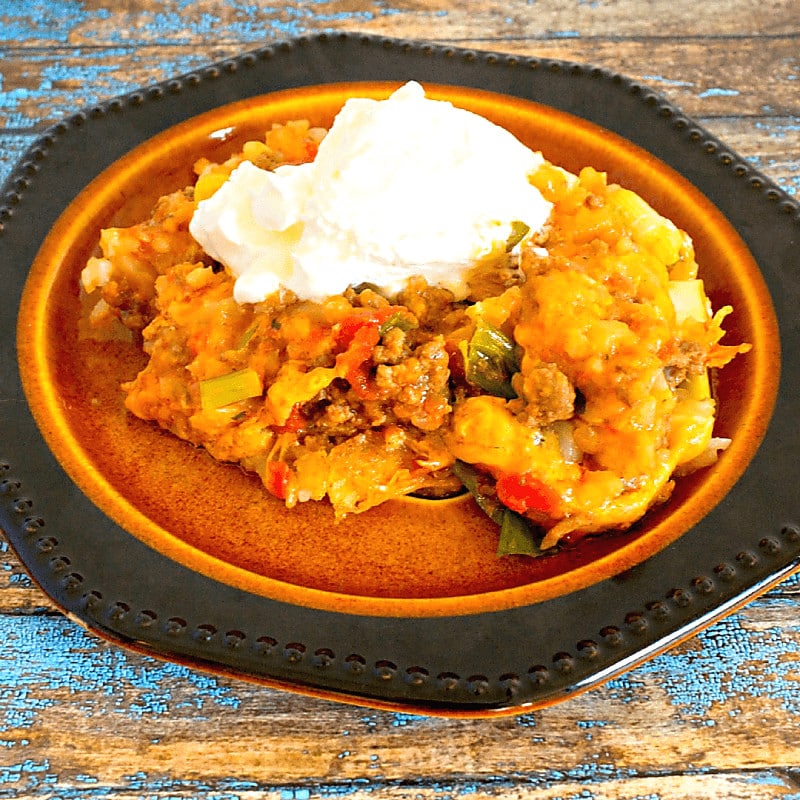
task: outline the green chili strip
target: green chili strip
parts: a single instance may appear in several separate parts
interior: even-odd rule
[[[500,527],[500,532],[497,551],[497,556],[512,555],[525,555],[535,557],[543,555],[536,534],[530,523],[521,515],[504,506],[494,495],[487,495],[480,490],[478,471],[471,465],[462,461],[456,461],[452,470],[472,496],[483,512]]]
[[[502,556],[515,554],[536,557],[543,554],[536,536],[529,522],[521,515],[505,507],[500,528],[500,538],[498,544],[497,555]]]
[[[462,345],[465,364],[465,372],[467,380],[490,394],[508,399],[514,399],[517,395],[511,384],[511,377],[520,370],[516,344],[497,328],[480,320],[468,344]]]
[[[480,491],[478,478],[479,474],[473,466],[463,461],[457,460],[452,467],[453,472],[472,496],[483,512],[499,525],[502,521],[502,504],[493,496],[487,495]]]

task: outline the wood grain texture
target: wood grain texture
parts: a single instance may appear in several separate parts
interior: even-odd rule
[[[770,39],[768,48],[758,39],[689,40],[678,47],[668,40],[622,42],[575,39],[560,39],[535,41],[439,40],[469,49],[491,50],[528,57],[559,59],[602,66],[627,75],[659,91],[692,116],[705,118],[734,115],[741,118],[771,116],[796,118],[800,113],[800,63],[797,56],[800,37],[781,36]],[[136,48],[80,48],[56,46],[32,53],[9,47],[0,48],[4,79],[4,99],[0,107],[0,121],[8,129],[28,130],[43,121],[58,118],[82,106],[196,69],[202,65],[244,52],[248,47],[215,44],[211,47],[204,43],[159,45],[146,44]],[[765,94],[763,85],[751,83],[753,74],[769,76],[769,92]]]
[[[0,800],[7,798],[218,798],[228,800],[388,797],[439,800],[458,797],[696,800],[723,798],[799,800],[800,791],[800,578],[792,578],[744,609],[683,644],[599,688],[554,707],[502,720],[445,720],[374,711],[279,692],[143,657],[105,643],[64,617],[30,580],[0,536]],[[793,195],[800,194],[800,9],[795,0],[738,0],[701,4],[693,0],[515,0],[462,3],[413,0],[303,0],[279,4],[202,0],[33,0],[28,3],[0,0],[0,181],[41,130],[72,110],[286,37],[322,31],[345,30],[438,42],[460,47],[597,64],[630,76],[662,93]]]
[[[41,47],[60,45],[135,45],[143,43],[207,42],[211,36],[218,43],[258,42],[323,30],[355,30],[411,38],[500,41],[563,38],[603,38],[615,40],[661,38],[676,43],[695,38],[758,37],[765,39],[780,35],[797,36],[797,9],[793,0],[768,0],[757,4],[749,0],[725,0],[700,7],[694,0],[675,0],[669,3],[642,2],[638,0],[540,0],[536,2],[484,0],[467,4],[413,0],[301,0],[280,4],[264,4],[197,0],[191,3],[150,0],[129,0],[125,2],[52,0],[48,2],[5,3],[0,42]]]
[[[211,677],[107,647],[57,615],[17,618],[0,633],[7,646],[0,657],[0,694],[5,698],[2,737],[8,754],[20,755],[17,797],[37,797],[33,782],[40,767],[59,779],[52,788],[62,796],[81,796],[81,776],[92,776],[100,785],[122,791],[163,783],[164,792],[212,787],[218,792],[235,779],[239,787],[303,787],[323,794],[343,785],[364,793],[380,788],[451,786],[482,786],[507,792],[529,787],[564,791],[584,780],[621,789],[632,778],[662,785],[659,797],[685,796],[666,789],[677,774],[702,798],[738,784],[753,791],[761,780],[791,796],[797,753],[799,623],[791,618],[795,599],[774,597],[753,605],[672,652],[594,691],[550,709],[499,721],[441,720],[341,706]],[[702,776],[715,776],[710,786],[702,788]],[[754,729],[771,732],[769,736],[751,737]]]

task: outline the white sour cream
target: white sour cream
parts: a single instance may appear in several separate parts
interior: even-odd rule
[[[503,251],[517,220],[537,232],[545,223],[552,208],[528,179],[544,160],[505,130],[482,117],[446,102],[427,99],[420,84],[411,81],[383,101],[360,98],[347,100],[311,163],[281,166],[270,173],[244,161],[214,195],[199,204],[189,227],[193,236],[209,255],[223,263],[236,278],[234,297],[239,303],[258,302],[284,287],[304,299],[320,300],[366,281],[390,294],[400,291],[411,276],[421,275],[431,284],[450,289],[459,300],[467,294],[466,275],[478,260]]]

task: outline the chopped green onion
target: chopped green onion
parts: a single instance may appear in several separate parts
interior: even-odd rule
[[[501,556],[514,554],[535,557],[543,555],[536,536],[530,523],[521,515],[504,506],[494,495],[487,495],[480,490],[478,471],[471,465],[462,461],[456,461],[452,470],[472,496],[481,510],[500,527],[497,555]]]
[[[462,344],[462,353],[465,363],[465,373],[467,380],[490,394],[508,399],[512,399],[518,397],[511,383],[512,376],[519,371],[517,348],[514,342],[497,328],[480,320],[468,344]]]
[[[260,396],[263,391],[261,380],[257,372],[251,368],[246,368],[241,370],[201,381],[199,385],[200,390],[201,404],[203,410],[210,410],[226,406],[250,398]]]
[[[530,226],[519,220],[511,221],[511,233],[508,238],[506,244],[506,252],[511,252],[517,244],[521,242],[530,231]]]

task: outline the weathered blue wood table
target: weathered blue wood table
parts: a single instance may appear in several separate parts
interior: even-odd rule
[[[563,798],[737,798],[790,800],[800,798],[800,581],[791,579],[731,616],[641,667],[560,705],[519,716],[490,720],[449,720],[362,709],[258,687],[130,653],[105,643],[61,614],[33,584],[0,535],[0,798],[282,798],[351,797],[436,798],[473,796]],[[43,128],[75,109],[285,37],[327,30],[346,30],[598,64],[631,76],[663,93],[791,193],[800,194],[800,6],[793,0],[652,3],[645,0],[483,0],[468,4],[420,0],[303,0],[273,5],[237,1],[115,0],[0,0],[0,179]]]

